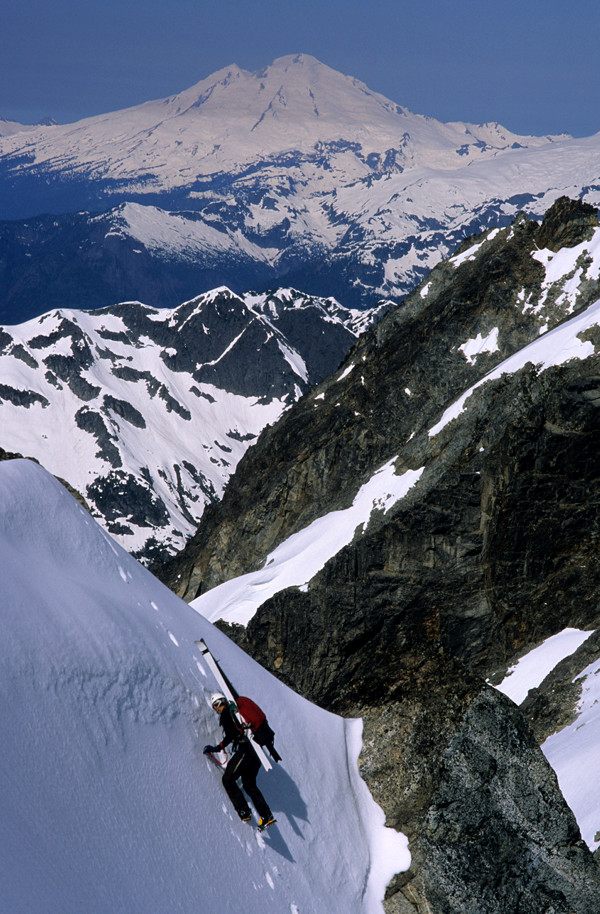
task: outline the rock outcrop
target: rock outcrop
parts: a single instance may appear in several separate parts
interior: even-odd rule
[[[531,255],[537,251],[537,235],[553,220],[553,207],[541,227],[521,215],[510,228],[465,242],[454,257],[434,269],[426,281],[402,305],[387,313],[371,332],[361,337],[337,372],[302,398],[276,425],[264,431],[259,444],[245,454],[221,501],[207,509],[201,526],[184,551],[156,573],[188,601],[234,574],[260,566],[274,545],[326,511],[348,505],[360,485],[379,466],[405,448],[415,451],[413,440],[432,425],[442,409],[496,365],[566,317],[571,303],[563,298],[564,281],[545,288],[543,265]],[[576,305],[581,309],[598,294],[598,281],[581,282]],[[555,207],[570,206],[574,214],[581,213],[582,203],[561,201]],[[480,350],[467,358],[463,348],[471,340]]]

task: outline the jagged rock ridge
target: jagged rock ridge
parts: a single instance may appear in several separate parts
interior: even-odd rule
[[[276,547],[316,519],[349,507],[360,486],[384,463],[394,460],[397,474],[419,471],[418,480],[396,504],[382,506],[305,585],[280,591],[261,605],[245,627],[225,626],[232,636],[284,681],[330,709],[364,717],[362,771],[389,821],[410,835],[412,870],[389,887],[389,912],[512,914],[516,911],[591,914],[598,908],[599,871],[520,710],[485,683],[531,646],[568,626],[600,628],[596,595],[600,581],[597,553],[597,455],[599,443],[600,233],[595,209],[561,198],[539,226],[522,215],[509,227],[469,241],[455,256],[432,271],[426,282],[359,340],[340,369],[302,399],[245,454],[220,503],[211,507],[189,547],[163,570],[163,578],[198,607],[213,605],[218,620],[219,581],[260,567]]]

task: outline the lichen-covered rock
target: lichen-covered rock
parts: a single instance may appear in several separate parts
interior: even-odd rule
[[[460,690],[460,679],[432,676],[427,699],[412,691],[409,699],[364,714],[365,727],[361,771],[376,799],[387,812],[388,821],[409,834],[412,859],[411,870],[398,876],[388,888],[385,906],[387,914],[397,911],[448,914],[500,914],[507,912],[595,914],[597,906],[600,873],[580,835],[574,817],[562,798],[556,780],[521,715],[508,699],[486,687],[476,692]],[[390,802],[391,795],[402,798],[396,807]]]

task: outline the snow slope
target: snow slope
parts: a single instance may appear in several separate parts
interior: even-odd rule
[[[0,117],[0,137],[10,136],[16,133],[34,129],[33,125],[24,125],[19,122],[13,121]]]
[[[581,672],[575,681],[582,684],[582,692],[576,710],[576,721],[548,738],[541,747],[546,757],[556,772],[562,792],[576,816],[583,838],[592,850],[600,848],[600,784],[598,778],[598,754],[600,743],[600,660],[596,660]]]
[[[98,912],[130,914],[242,910],[251,914],[374,914],[382,911],[381,898],[390,875],[409,866],[406,838],[383,826],[383,817],[357,773],[361,725],[320,710],[281,685],[124,552],[45,470],[28,461],[16,460],[0,464],[0,563],[3,588],[0,693],[1,773],[0,892],[3,910],[16,914],[76,914]],[[263,836],[233,816],[216,770],[202,754],[201,746],[218,738],[216,719],[206,700],[215,685],[193,641],[204,638],[240,691],[254,696],[266,708],[284,760],[269,773],[261,772],[258,780],[279,821]]]

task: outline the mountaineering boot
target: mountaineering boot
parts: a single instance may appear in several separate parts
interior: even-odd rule
[[[249,810],[245,810],[238,813],[241,820],[241,821],[246,822],[250,822],[251,820],[251,814]]]
[[[276,822],[276,820],[271,813],[268,817],[260,817],[258,825],[259,830],[263,830]]]

